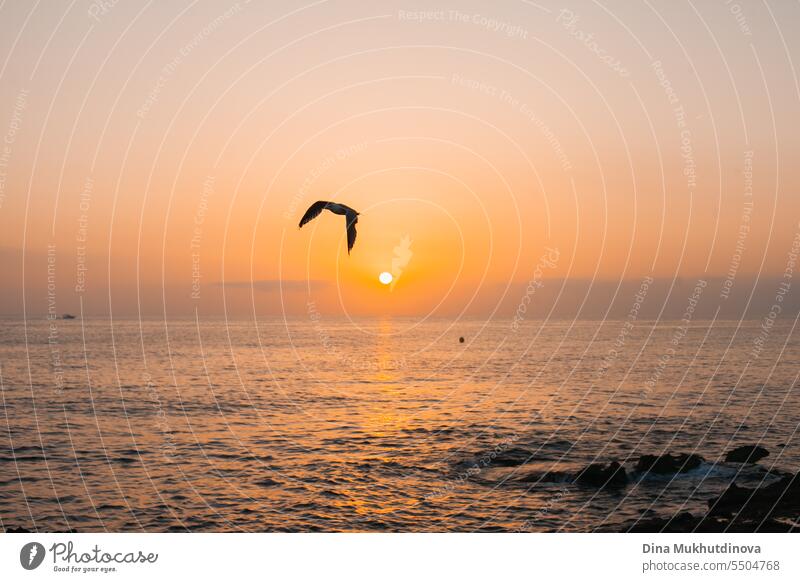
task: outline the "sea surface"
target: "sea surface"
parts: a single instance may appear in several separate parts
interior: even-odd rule
[[[3,320],[0,329],[0,529],[22,528],[44,531],[587,531],[683,510],[702,513],[708,499],[733,482],[752,486],[775,479],[769,469],[800,470],[798,442],[800,347],[794,321],[650,322],[549,322],[498,320],[337,319],[315,314],[311,318],[226,321],[221,319],[139,320]],[[610,491],[574,484],[568,475],[592,462],[622,461],[632,480],[626,488]],[[640,475],[633,470],[640,454],[699,453],[706,461],[688,473],[664,476]],[[726,450],[760,442],[771,454],[754,467],[722,462]]]

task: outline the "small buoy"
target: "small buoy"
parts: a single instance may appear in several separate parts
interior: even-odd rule
[[[465,341],[464,337],[463,336],[459,337],[459,343],[464,343]]]

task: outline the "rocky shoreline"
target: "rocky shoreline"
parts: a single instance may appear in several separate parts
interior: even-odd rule
[[[599,526],[594,532],[633,532],[650,533],[667,532],[730,533],[771,532],[800,532],[800,473],[794,474],[759,466],[757,462],[771,454],[766,448],[758,445],[744,445],[728,451],[724,456],[723,465],[739,467],[733,480],[722,493],[708,498],[706,512],[679,512],[673,515],[658,515],[649,510],[641,517],[620,524]],[[516,447],[493,456],[488,468],[513,469],[514,473],[503,474],[502,480],[519,484],[566,484],[624,494],[625,489],[647,476],[670,478],[699,469],[707,461],[696,453],[683,453],[639,456],[634,466],[627,470],[620,462],[595,463],[576,469],[549,459],[538,458],[534,453]],[[756,468],[763,476],[756,487],[739,486],[736,481],[744,467]]]
[[[708,509],[704,514],[694,515],[686,511],[667,517],[654,517],[635,521],[613,531],[652,533],[662,532],[737,533],[769,532],[773,533],[800,532],[800,473],[791,474],[778,471],[766,471],[780,477],[776,482],[756,487],[741,487],[733,481],[721,495],[707,499]],[[755,445],[746,445],[727,452],[725,462],[753,464],[770,454],[765,448]],[[673,468],[680,472],[699,465],[704,460],[695,454],[677,458],[671,457],[666,464],[665,471],[670,474]],[[653,462],[663,462],[663,457]]]
[[[750,533],[754,532],[775,533],[800,532],[800,473],[786,475],[776,482],[762,487],[754,488],[741,487],[733,483],[719,496],[708,500],[708,511],[702,515],[693,515],[687,511],[673,516],[644,519],[613,531],[649,533],[665,532],[730,533]]]
[[[696,515],[689,512],[682,512],[666,517],[657,516],[644,518],[619,526],[597,529],[604,531],[651,533],[726,533],[744,533],[763,532],[777,533],[800,532],[800,473],[784,474],[777,472],[780,478],[777,482],[754,488],[739,486],[734,482],[719,496],[708,499],[708,509],[704,514]],[[639,473],[648,472],[666,475],[688,472],[700,466],[704,459],[696,454],[660,455],[647,455],[640,457],[636,469]],[[770,453],[761,446],[743,446],[728,452],[724,461],[735,463],[755,463]],[[612,463],[608,466],[592,469],[609,478],[599,487],[620,486],[622,479],[619,475],[618,463]],[[577,482],[586,482],[578,478]]]

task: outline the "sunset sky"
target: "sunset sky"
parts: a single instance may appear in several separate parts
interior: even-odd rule
[[[5,271],[0,287],[0,308],[5,315],[42,315],[48,311],[48,265],[57,313],[79,311],[95,315],[306,314],[309,299],[321,312],[360,315],[511,314],[543,258],[557,248],[558,259],[539,271],[550,296],[566,282],[613,289],[622,281],[635,287],[644,278],[713,281],[713,303],[726,276],[744,302],[756,279],[773,282],[783,276],[800,224],[800,90],[793,62],[800,56],[800,10],[790,3],[768,2],[755,11],[731,2],[441,2],[433,8],[401,2],[137,3],[4,3],[0,9],[0,248]],[[326,213],[299,231],[296,225],[308,205],[321,198],[344,202],[360,211],[356,246],[348,257],[343,218]],[[392,289],[378,281],[406,236],[410,253]],[[602,300],[582,316],[604,314]]]

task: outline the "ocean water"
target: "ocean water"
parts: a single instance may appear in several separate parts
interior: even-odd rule
[[[0,332],[2,391],[0,419],[0,526],[45,531],[582,531],[628,523],[647,515],[703,510],[707,500],[735,480],[744,485],[771,481],[770,468],[796,471],[800,466],[798,450],[798,334],[793,321],[761,322],[635,322],[524,322],[515,330],[510,320],[335,319],[316,314],[310,318],[249,321],[199,320],[4,320]],[[622,461],[632,482],[620,491],[597,490],[559,478],[592,462]],[[707,460],[697,469],[674,477],[641,476],[632,471],[639,454],[698,453]],[[761,442],[771,453],[756,466],[745,467],[720,461],[730,447]]]

